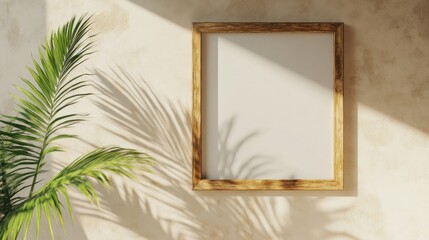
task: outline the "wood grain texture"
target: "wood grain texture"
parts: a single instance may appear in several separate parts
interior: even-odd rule
[[[192,137],[193,149],[192,160],[193,164],[192,181],[192,190],[304,190],[343,190],[343,117],[344,61],[343,51],[344,23],[193,23],[192,45],[193,75],[193,98],[192,121]],[[202,91],[201,52],[201,39],[203,33],[266,33],[269,32],[313,32],[328,33],[330,32],[334,34],[334,80],[334,114],[333,118],[334,130],[334,179],[327,179],[313,180],[299,179],[295,180],[287,179],[282,180],[256,179],[252,180],[234,179],[223,180],[202,179],[202,165],[203,161],[202,156],[202,109],[201,95]]]
[[[284,32],[335,32],[338,27],[342,25],[342,23],[309,23],[311,22],[303,23],[295,23],[273,22],[255,22],[251,23],[229,22],[225,22],[223,23],[194,23],[194,28],[197,28],[200,32],[205,33],[217,33],[221,32],[226,33],[249,33]]]
[[[343,187],[343,131],[343,106],[344,84],[344,40],[344,24],[340,24],[335,30],[334,35],[334,62],[335,60],[334,69],[334,82],[334,148],[334,172],[335,180],[338,184],[341,190]]]
[[[220,180],[202,179],[194,186],[193,190],[232,190],[236,191],[257,190],[341,190],[342,188],[337,181],[333,180],[264,180],[257,179],[253,180],[236,179],[232,180]]]
[[[202,151],[201,130],[201,32],[194,25],[193,29],[192,40],[192,47],[193,77],[193,81],[192,122],[192,143],[193,149],[192,158],[193,163],[192,181],[194,187],[201,178],[202,164],[202,159],[201,155]]]

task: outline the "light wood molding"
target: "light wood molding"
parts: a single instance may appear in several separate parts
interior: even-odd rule
[[[195,190],[343,190],[343,100],[344,90],[344,59],[343,55],[344,23],[194,23],[192,37],[193,88],[192,125],[192,143],[193,147],[192,162],[192,189]],[[307,180],[305,179],[291,180],[287,179],[281,180],[257,179],[252,180],[234,179],[222,180],[206,179],[202,178],[202,87],[202,75],[201,71],[202,67],[201,54],[202,34],[207,33],[268,33],[271,32],[297,32],[334,33],[334,84],[334,150],[334,179]]]

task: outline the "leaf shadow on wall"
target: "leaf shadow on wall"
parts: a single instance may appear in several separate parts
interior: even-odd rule
[[[103,205],[113,217],[108,217],[97,212],[83,213],[112,222],[133,232],[142,238],[155,239],[302,239],[310,240],[338,238],[347,239],[359,239],[345,232],[331,230],[329,226],[338,221],[347,221],[342,218],[349,208],[340,207],[333,210],[324,210],[320,207],[325,201],[325,197],[298,196],[266,197],[270,194],[259,193],[252,195],[245,193],[239,195],[235,192],[225,192],[221,195],[217,192],[192,192],[191,187],[191,127],[189,110],[180,104],[159,96],[143,79],[134,77],[121,70],[111,70],[113,74],[98,71],[96,89],[104,95],[95,102],[114,124],[115,128],[104,128],[109,132],[153,155],[158,161],[153,174],[141,174],[141,184],[130,190],[128,185],[115,184],[115,192],[125,189],[125,196],[103,190],[99,190]]]
[[[237,117],[233,116],[221,126],[218,132],[218,136],[217,143],[219,147],[217,159],[213,159],[210,164],[203,164],[202,175],[206,176],[209,168],[216,169],[214,178],[225,179],[239,178],[242,179],[250,179],[261,178],[270,172],[274,170],[269,164],[266,164],[272,157],[266,154],[258,154],[254,153],[245,156],[241,155],[242,152],[251,141],[261,133],[259,130],[252,131],[240,137],[239,140],[232,140],[231,134],[233,136],[237,123]],[[238,159],[245,159],[242,161],[238,161]],[[203,153],[207,151],[203,149]],[[204,154],[203,158],[207,158]],[[217,148],[214,145],[213,148]]]

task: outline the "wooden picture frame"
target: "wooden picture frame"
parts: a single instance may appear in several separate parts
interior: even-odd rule
[[[193,23],[192,44],[193,80],[192,139],[193,148],[192,161],[192,189],[195,190],[343,190],[343,84],[344,80],[343,67],[343,35],[344,23],[233,23]],[[203,154],[204,119],[203,115],[204,111],[210,111],[205,107],[203,99],[204,83],[202,70],[204,67],[202,62],[203,54],[202,37],[206,34],[212,33],[292,33],[328,33],[333,35],[332,50],[333,67],[332,72],[333,120],[332,124],[333,134],[333,179],[327,179],[216,179],[206,178],[203,174],[203,167],[204,163]]]

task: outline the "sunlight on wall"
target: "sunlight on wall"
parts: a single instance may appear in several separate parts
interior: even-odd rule
[[[378,213],[374,215],[383,223],[386,236],[399,239],[414,236],[418,239],[422,231],[413,231],[415,226],[409,226],[409,221],[413,221],[421,228],[429,208],[426,203],[429,197],[426,190],[427,182],[427,176],[429,150],[427,147],[429,143],[429,135],[424,132],[387,115],[381,113],[366,105],[360,104],[359,109],[360,116],[359,133],[359,159],[365,159],[365,161],[359,161],[359,173],[364,171],[365,177],[359,177],[359,191],[378,198]],[[410,203],[419,209],[418,211],[411,210]],[[398,227],[402,230],[397,232]]]
[[[25,65],[30,63],[30,52],[34,52],[44,36],[74,15],[94,12],[94,32],[102,33],[97,39],[97,53],[79,71],[87,70],[96,74],[93,78],[95,96],[73,109],[91,113],[90,121],[71,131],[82,136],[83,141],[63,143],[71,151],[51,158],[56,159],[52,167],[57,169],[81,153],[98,146],[113,144],[138,148],[155,156],[159,161],[152,174],[141,173],[140,184],[114,178],[113,192],[100,187],[101,209],[93,208],[77,194],[72,195],[76,213],[74,225],[68,218],[64,234],[58,223],[55,229],[59,239],[287,239],[295,240],[346,239],[384,239],[389,240],[426,239],[429,230],[426,226],[429,210],[427,206],[429,194],[427,173],[429,169],[428,152],[429,113],[427,114],[429,83],[427,79],[429,24],[426,12],[429,8],[427,1],[419,0],[404,4],[400,1],[271,1],[251,0],[245,2],[236,0],[204,1],[85,0],[41,1],[18,0],[0,2],[0,112],[10,112],[13,106],[7,93],[13,91],[12,85],[18,82],[17,76],[26,74]],[[191,192],[191,138],[190,123],[191,89],[191,25],[193,21],[342,21],[346,23],[345,34],[345,150],[346,188],[345,192]],[[48,230],[44,229],[40,239],[48,239]]]

